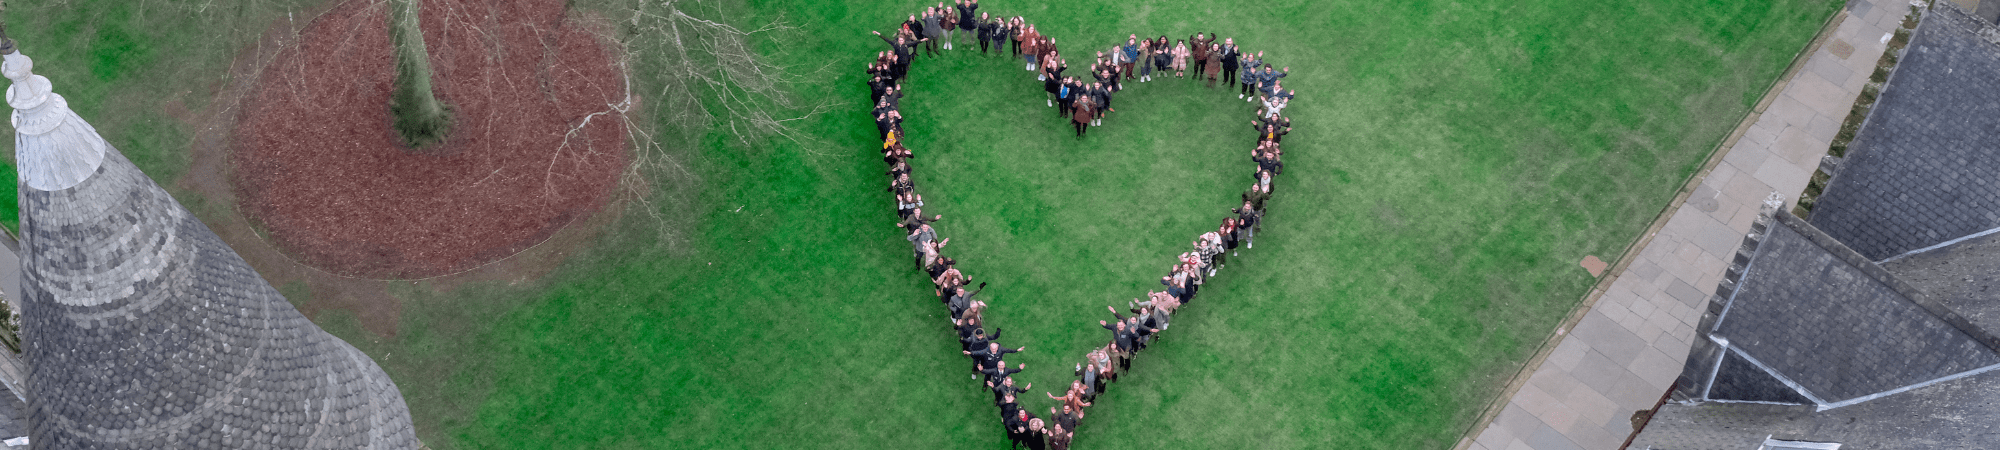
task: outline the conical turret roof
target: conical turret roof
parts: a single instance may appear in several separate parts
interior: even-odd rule
[[[0,71],[14,82],[6,94],[16,130],[16,153],[21,173],[22,331],[27,362],[30,438],[36,448],[319,448],[410,449],[418,446],[403,398],[386,374],[364,353],[313,325],[219,238],[72,112],[45,77],[31,74],[32,60],[7,50]]]

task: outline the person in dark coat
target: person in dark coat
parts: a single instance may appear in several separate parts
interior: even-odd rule
[[[996,360],[989,366],[982,362],[980,366],[980,372],[985,375],[987,381],[995,381],[1003,379],[1013,374],[1021,372],[1025,368],[1025,364],[1017,364],[1017,368],[1011,369],[1007,368],[1003,362]]]
[[[1076,136],[1079,138],[1083,137],[1088,126],[1094,121],[1098,111],[1098,107],[1094,98],[1086,92],[1079,95],[1077,91],[1073,90],[1071,95],[1077,98],[1071,103],[1074,109],[1070,117],[1076,129]]]
[[[1235,84],[1237,79],[1237,73],[1240,63],[1239,58],[1240,56],[1238,47],[1233,42],[1233,38],[1224,39],[1224,44],[1216,48],[1221,64],[1223,85]]]
[[[991,38],[995,53],[1003,56],[1007,56],[1007,42],[1012,39],[1014,31],[1012,23],[1004,18],[995,18],[994,22],[996,26],[995,31]]]
[[[1114,332],[1112,342],[1112,355],[1121,368],[1129,369],[1132,356],[1136,349],[1136,334],[1129,330],[1126,322],[1121,319],[1113,323],[1100,320],[1101,326]]]
[[[1028,426],[1024,437],[1025,443],[1030,450],[1047,450],[1047,431],[1045,428],[1045,422],[1039,418],[1034,418],[1031,413]]]
[[[1240,245],[1240,231],[1236,226],[1236,220],[1234,217],[1226,218],[1219,232],[1222,236],[1224,241],[1225,249],[1229,250],[1232,256],[1237,256],[1240,254],[1234,250]]]
[[[978,30],[976,35],[982,54],[988,53],[994,37],[1000,28],[1000,24],[988,17],[986,13],[981,13],[981,17],[974,26]]]
[[[892,46],[892,66],[890,72],[895,80],[906,78],[909,64],[914,55],[914,48],[915,44],[902,34],[892,37],[882,35],[878,30],[873,33]]]
[[[965,32],[966,34],[971,35],[979,28],[979,22],[975,13],[978,8],[977,0],[959,0],[953,7],[956,9],[957,27]],[[955,35],[953,40],[956,41]]]
[[[987,347],[978,350],[962,352],[964,354],[972,357],[981,362],[983,367],[999,366],[1002,362],[1003,356],[1010,353],[1016,353],[1024,350],[1025,346],[1013,349],[1008,349],[1001,346],[996,342],[989,342]],[[996,379],[1001,378],[1005,377],[996,377]]]
[[[1238,228],[1244,232],[1244,240],[1246,248],[1254,248],[1254,234],[1261,222],[1263,212],[1254,206],[1250,201],[1246,200],[1242,206],[1231,211],[1238,214]]]
[[[997,383],[991,382],[986,383],[987,387],[992,390],[995,396],[995,402],[997,406],[1008,396],[1026,392],[1032,388],[1032,383],[1017,387],[1014,381],[1010,376]]]
[[[1191,60],[1194,66],[1193,72],[1197,75],[1198,80],[1206,73],[1209,61],[1209,52],[1213,50],[1212,45],[1215,40],[1213,33],[1205,35],[1201,33],[1197,33],[1189,39]]]

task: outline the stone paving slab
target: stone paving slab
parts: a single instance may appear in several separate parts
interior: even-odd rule
[[[1529,449],[1617,449],[1633,432],[1632,413],[1654,408],[1679,375],[1702,314],[1701,304],[1716,286],[1762,204],[1775,193],[1782,193],[1787,209],[1803,190],[1885,47],[1881,39],[1908,9],[1906,1],[1854,0],[1834,20],[1837,24],[1785,80],[1782,88],[1749,121],[1754,121],[1724,152],[1689,195],[1643,245],[1625,257],[1636,259],[1611,272],[1612,282],[1570,329],[1557,331],[1562,336],[1543,362],[1522,372],[1528,378],[1489,422],[1459,447],[1478,450]]]

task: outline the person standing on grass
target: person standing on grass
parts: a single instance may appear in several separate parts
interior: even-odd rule
[[[1045,55],[1041,53],[1039,37],[1031,37],[1025,39],[1023,44],[1024,52],[1021,56],[1026,60],[1028,70],[1037,74],[1039,81],[1046,81],[1046,71],[1040,69],[1040,65],[1044,60]],[[1033,33],[1031,24],[1029,34]]]
[[[958,9],[954,6],[948,6],[941,1],[936,7],[940,13],[940,25],[943,29],[944,35],[942,46],[944,50],[951,50],[958,34],[956,30],[960,21],[958,15]]]
[[[1123,60],[1121,64],[1122,71],[1125,75],[1126,79],[1132,79],[1136,76],[1134,69],[1135,62],[1139,60],[1142,54],[1136,34],[1133,34],[1128,37],[1128,42],[1118,50],[1123,54]]]
[[[1021,372],[1025,369],[1025,364],[1017,364],[1015,368],[1008,368],[1003,361],[995,359],[990,362],[982,362],[980,368],[981,374],[985,376],[987,381],[995,381],[1004,379],[1013,374]]]
[[[1152,41],[1151,39],[1138,41],[1139,55],[1136,59],[1136,64],[1139,71],[1139,78],[1141,82],[1149,82],[1155,65],[1155,59]]]
[[[899,110],[900,101],[903,97],[903,88],[899,85],[889,86],[880,102],[884,106],[888,109],[893,110]]]
[[[941,214],[928,218],[923,217],[921,209],[917,207],[911,217],[898,222],[897,226],[906,230],[906,233],[914,234],[929,231],[929,224],[941,220]],[[935,236],[934,231],[931,231],[931,238]]]
[[[1177,41],[1172,53],[1172,66],[1176,73],[1176,77],[1185,77],[1190,53],[1189,49],[1185,41]]]
[[[1024,409],[1020,408],[1018,404],[1011,401],[1001,408],[1003,430],[1010,443],[1010,449],[1018,448],[1023,442],[1028,418]]]
[[[1276,118],[1260,118],[1262,119],[1253,121],[1253,129],[1259,132],[1257,144],[1260,148],[1267,143],[1276,143],[1281,142],[1283,136],[1290,132],[1290,127],[1286,126],[1281,128]]]
[[[922,206],[922,196],[914,193],[910,193],[899,198],[899,210],[898,214],[900,218],[906,219],[914,213],[915,209]]]
[[[1125,325],[1126,330],[1131,333],[1134,353],[1138,350],[1145,348],[1148,338],[1159,330],[1141,324],[1137,316],[1129,317],[1122,317],[1115,308],[1107,305],[1108,310]],[[1177,283],[1185,287],[1185,278],[1171,277]]]
[[[993,41],[996,33],[1000,32],[1001,24],[989,17],[988,13],[980,13],[981,17],[976,22],[974,26],[977,30],[976,38],[980,47],[982,55],[989,53]]]
[[[1064,396],[1059,397],[1047,392],[1044,393],[1050,398],[1059,401],[1066,409],[1073,410],[1080,410],[1085,407],[1091,406],[1091,403],[1084,401],[1081,397],[1081,381],[1075,381],[1070,387]]]
[[[1047,446],[1047,436],[1045,426],[1045,422],[1040,418],[1031,418],[1024,436],[1027,447],[1031,450],[1046,450]]]
[[[1069,94],[1075,98],[1072,102],[1073,110],[1070,117],[1075,127],[1077,138],[1083,138],[1087,128],[1095,119],[1098,113],[1098,107],[1092,95],[1088,94],[1087,90],[1079,89],[1072,89]]]
[[[900,194],[913,192],[913,182],[906,173],[898,177],[893,178],[887,191]]]
[[[1260,80],[1260,93],[1265,97],[1271,97],[1275,95],[1280,84],[1280,79],[1286,77],[1289,71],[1289,67],[1286,67],[1281,70],[1273,70],[1267,65],[1263,76]]]
[[[1094,83],[1086,92],[1089,94],[1094,102],[1093,104],[1096,109],[1092,125],[1095,126],[1102,126],[1102,119],[1111,109],[1111,99],[1115,90],[1111,87],[1098,83]],[[1108,77],[1115,82],[1118,78],[1117,74],[1113,73]]]
[[[892,178],[907,175],[911,173],[911,168],[906,160],[897,160],[891,163],[891,168],[886,174]],[[911,198],[898,197],[899,203],[909,203],[909,207],[903,207],[899,204],[899,209],[908,210],[917,206],[921,206],[921,202]],[[898,216],[908,216],[907,212],[904,214]]]
[[[1236,84],[1240,56],[1238,47],[1233,43],[1233,38],[1224,39],[1224,44],[1217,47],[1216,52],[1220,59],[1223,87],[1233,84]]]
[[[1048,97],[1045,98],[1045,104],[1050,107],[1055,107],[1055,100],[1059,98],[1063,84],[1062,80],[1049,77],[1045,74],[1040,77]]]
[[[1015,387],[1015,380],[1010,377],[1006,377],[997,383],[993,382],[987,382],[986,386],[994,392],[996,405],[1007,396],[1015,394],[1027,392],[1032,388],[1032,382],[1021,387]]]
[[[974,300],[968,303],[963,311],[959,313],[960,318],[954,319],[954,325],[961,326],[977,326],[983,322],[983,313],[989,305],[983,301]]]
[[[1117,374],[1113,366],[1110,345],[1096,348],[1086,354],[1086,359],[1094,364],[1098,372],[1098,384],[1094,387],[1098,393],[1104,392],[1108,382],[1116,380]]]
[[[1244,231],[1245,246],[1248,248],[1254,248],[1254,235],[1257,228],[1261,222],[1262,212],[1254,206],[1251,202],[1246,200],[1241,207],[1231,210],[1238,214],[1238,228]]]
[[[1056,50],[1052,41],[1047,38],[1043,38],[1037,46],[1039,50],[1043,52],[1041,69],[1044,76],[1056,79],[1060,79],[1064,78],[1064,73],[1068,68],[1066,61],[1062,58],[1060,53]]]
[[[1284,108],[1288,106],[1288,99],[1281,97],[1273,96],[1266,100],[1262,109],[1264,118],[1274,118],[1279,116]]]
[[[900,129],[900,125],[903,121],[902,117],[898,111],[891,110],[877,116],[877,122],[880,138],[886,142],[896,130]]]
[[[1094,362],[1087,364],[1080,363],[1076,365],[1075,373],[1079,377],[1079,381],[1085,388],[1083,393],[1084,399],[1094,401],[1098,392],[1099,383],[1097,369]]]
[[[1193,254],[1188,254],[1188,258],[1181,258],[1179,266],[1174,266],[1174,277],[1184,286],[1188,286],[1188,298],[1193,298],[1198,294],[1202,294],[1202,275],[1194,269],[1195,260]],[[1140,318],[1140,324],[1146,324],[1146,318]],[[1141,314],[1135,310],[1131,314]]]
[[[1169,315],[1181,305],[1179,301],[1162,292],[1148,291],[1148,300],[1132,302],[1134,307],[1147,309],[1163,316]],[[1161,329],[1165,329],[1166,319],[1157,320]],[[1186,269],[1198,271],[1202,268],[1198,266],[1189,265]]]
[[[965,333],[961,338],[962,346],[962,351],[968,352],[975,349],[986,348],[989,343],[999,339],[1001,332],[998,328],[990,335],[986,333],[983,327],[974,327],[969,333]]]
[[[1208,34],[1197,33],[1189,41],[1195,66],[1195,72],[1198,77],[1205,73],[1209,73],[1208,68],[1215,38],[1212,33]]]
[[[945,292],[955,292],[957,288],[968,284],[971,278],[965,275],[959,270],[955,266],[956,261],[951,258],[944,258],[943,265],[946,269],[933,279],[937,287],[935,293],[940,296],[943,296]]]
[[[1059,425],[1048,430],[1048,450],[1070,450],[1070,440],[1076,437],[1076,432],[1070,432],[1070,430],[1065,430]]]
[[[1223,237],[1224,248],[1230,252],[1232,256],[1240,256],[1236,249],[1240,244],[1240,233],[1236,226],[1236,218],[1226,218],[1218,233]]]
[[[1124,369],[1130,369],[1130,360],[1137,349],[1136,344],[1137,335],[1121,317],[1119,321],[1113,322],[1099,321],[1102,327],[1114,332],[1112,342],[1113,349],[1112,355],[1118,362],[1120,367]]]
[[[1265,143],[1252,151],[1252,161],[1257,163],[1260,171],[1267,171],[1277,175],[1282,172],[1282,163],[1277,156],[1271,144]]]
[[[977,290],[969,291],[963,286],[956,288],[955,293],[948,301],[948,305],[952,319],[959,319],[966,310],[972,307],[976,295],[983,290],[987,283],[981,282]]]
[[[1239,99],[1247,99],[1246,101],[1254,102],[1253,89],[1257,86],[1260,75],[1258,71],[1262,66],[1262,51],[1254,55],[1245,54],[1241,57],[1242,61],[1240,67],[1242,74],[1239,78],[1242,89],[1239,95]]]
[[[869,83],[871,90],[871,103],[879,104],[884,96],[887,92],[891,82],[881,75],[871,76]],[[870,64],[869,69],[870,73],[877,72],[876,65]]]
[[[942,13],[935,7],[928,7],[921,17],[923,41],[927,55],[935,56],[940,54],[940,43],[944,37],[944,30],[942,26]]]
[[[1013,33],[1012,37],[1013,55],[1019,57],[1027,55],[1028,71],[1034,71],[1035,58],[1033,58],[1032,41],[1038,38],[1038,33],[1035,32],[1033,25],[1025,23],[1023,17],[1017,16],[1011,20]]]
[[[958,27],[968,35],[976,38],[979,36],[971,34],[978,29],[978,22],[976,13],[978,6],[975,0],[958,0],[958,3],[954,7],[956,10],[956,17],[958,20]]]
[[[1207,57],[1206,48],[1203,44],[1202,33],[1196,33],[1187,40],[1190,52],[1190,56],[1189,60],[1192,64],[1193,71],[1198,80],[1200,76],[1204,71]]]
[[[1097,83],[1109,83],[1109,79],[1111,72],[1108,68],[1116,65],[1110,60],[1108,60],[1105,52],[1099,52],[1096,60],[1089,68],[1089,73],[1095,78]],[[1113,54],[1117,53],[1114,47]]]
[[[1269,69],[1261,60],[1257,62],[1258,66],[1254,67],[1245,66],[1241,77],[1241,81],[1244,86],[1244,91],[1240,94],[1247,102],[1255,104],[1259,100],[1260,88],[1264,76]]]
[[[1215,232],[1205,232],[1200,236],[1194,236],[1194,258],[1202,261],[1202,267],[1209,271],[1204,278],[1211,276],[1216,276],[1216,268],[1222,267],[1222,246],[1215,242],[1222,242],[1222,235]]]
[[[891,134],[886,138],[883,152],[884,156],[884,162],[890,164],[903,160],[912,159],[913,155],[907,148],[903,146],[897,138],[897,134]]]
[[[1072,77],[1064,80],[1058,96],[1058,102],[1060,106],[1057,117],[1072,118],[1076,103],[1081,96],[1082,86],[1081,82]]]
[[[1057,407],[1051,407],[1050,411],[1052,418],[1066,429],[1074,429],[1080,420],[1084,415],[1083,411],[1065,403]]]
[[[890,71],[893,80],[899,81],[906,76],[909,61],[914,55],[914,45],[905,35],[900,33],[893,38],[883,35],[878,31],[873,31],[873,33],[891,45],[893,58],[891,60],[893,65]]]
[[[935,267],[940,257],[940,251],[942,247],[948,244],[949,238],[942,241],[926,241],[918,244],[918,261],[919,267],[927,272],[931,270]]]
[[[1016,32],[1013,23],[1003,18],[995,18],[996,31],[992,38],[992,43],[995,55],[1008,56],[1008,41],[1014,38]]]
[[[1214,88],[1221,69],[1221,53],[1218,46],[1211,44],[1207,54],[1208,58],[1205,67],[1205,73],[1204,77],[1207,81],[1207,87]]]
[[[1257,184],[1253,183],[1249,189],[1241,195],[1245,201],[1256,213],[1259,219],[1253,226],[1252,231],[1261,231],[1261,220],[1267,212],[1266,206],[1270,197],[1269,193]]]

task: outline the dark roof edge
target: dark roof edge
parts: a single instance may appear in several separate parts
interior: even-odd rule
[[[1895,291],[1930,314],[1952,326],[1996,353],[2000,353],[2000,338],[1976,326],[1963,316],[1919,290],[1896,278],[1884,268],[1803,220],[1785,211],[1779,210],[1774,215],[1778,222],[1797,232],[1835,257]]]

